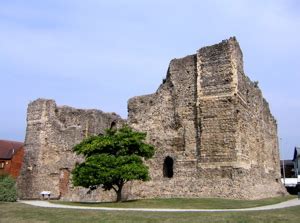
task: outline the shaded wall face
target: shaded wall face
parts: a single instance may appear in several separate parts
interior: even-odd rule
[[[276,121],[270,112],[268,104],[263,97],[261,92],[256,83],[251,82],[246,76],[239,75],[239,83],[238,104],[237,108],[239,112],[238,116],[239,120],[238,125],[238,133],[239,131],[237,148],[240,154],[241,154],[239,159],[243,162],[247,162],[253,167],[258,167],[265,173],[280,180],[280,171],[279,154],[277,132],[277,126]]]
[[[71,181],[71,173],[76,163],[83,161],[83,157],[75,155],[72,150],[73,146],[81,141],[86,137],[92,135],[97,135],[104,132],[104,130],[111,127],[113,123],[121,123],[120,117],[114,114],[106,113],[96,110],[90,110],[76,109],[69,107],[57,107],[54,101],[39,99],[28,105],[27,126],[25,144],[25,153],[24,164],[22,170],[22,174],[18,180],[18,185],[22,198],[38,198],[41,191],[52,191],[52,197],[61,198],[71,196],[73,188]],[[73,196],[75,200],[82,195],[83,200],[86,192],[84,189],[77,189],[77,196]]]

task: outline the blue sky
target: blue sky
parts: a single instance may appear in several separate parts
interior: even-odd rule
[[[83,0],[0,0],[0,97],[1,101],[0,138],[23,141],[25,137],[26,121],[26,111],[28,103],[38,98],[54,98],[59,105],[67,105],[80,108],[96,108],[108,112],[116,112],[126,119],[127,113],[127,100],[134,96],[152,93],[156,90],[164,77],[170,60],[195,53],[199,48],[219,42],[232,36],[236,36],[243,51],[245,72],[253,81],[258,81],[265,97],[269,103],[273,114],[277,118],[282,158],[292,158],[294,146],[300,145],[300,104],[299,95],[300,71],[299,67],[300,49],[300,1],[294,0],[218,0],[202,1],[196,0],[174,1],[149,0],[144,1],[132,0],[117,1]]]

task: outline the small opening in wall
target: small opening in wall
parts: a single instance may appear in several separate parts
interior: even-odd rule
[[[116,122],[114,120],[111,124],[110,129],[111,129],[115,130],[116,128]]]
[[[173,176],[173,162],[174,164],[173,158],[172,158],[169,156],[167,156],[164,161],[163,168],[163,176],[165,177],[172,178]]]

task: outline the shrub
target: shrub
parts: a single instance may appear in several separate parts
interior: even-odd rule
[[[17,192],[16,188],[15,181],[11,176],[7,175],[0,175],[0,201],[13,202],[15,202],[17,199]]]

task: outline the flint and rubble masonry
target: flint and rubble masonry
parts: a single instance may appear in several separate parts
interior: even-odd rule
[[[276,121],[270,112],[268,104],[262,95],[257,83],[253,82],[244,74],[242,53],[238,43],[234,37],[217,44],[202,48],[195,54],[179,59],[175,59],[170,62],[166,77],[161,85],[154,94],[131,98],[128,103],[128,119],[127,123],[135,129],[147,133],[147,141],[156,147],[156,152],[153,159],[146,161],[150,169],[151,181],[147,182],[135,182],[127,184],[123,195],[128,199],[162,197],[218,197],[242,199],[257,199],[276,196],[286,193],[280,181],[279,154],[277,136],[277,126]],[[25,158],[25,163],[19,185],[24,197],[33,199],[38,191],[51,190],[61,199],[70,200],[101,200],[106,201],[115,199],[113,193],[98,190],[86,195],[86,189],[73,187],[70,178],[70,172],[76,163],[83,159],[75,156],[70,149],[83,139],[86,134],[98,134],[113,124],[125,122],[119,116],[94,110],[80,110],[67,107],[57,107],[53,100],[37,100],[28,106],[28,124],[25,145],[26,149]]]

